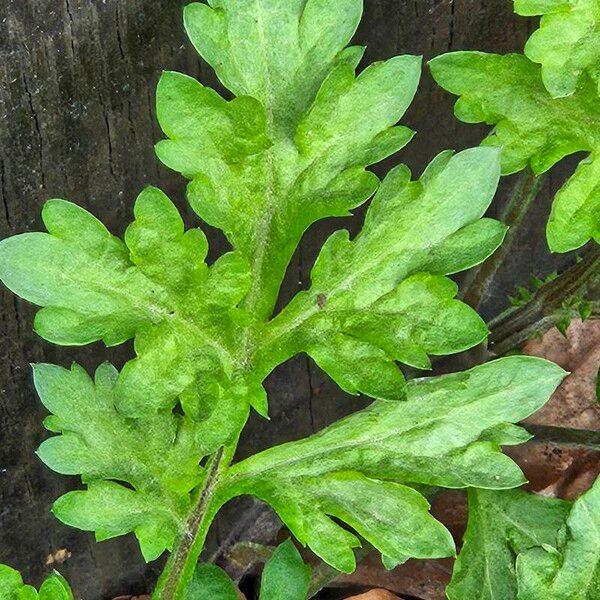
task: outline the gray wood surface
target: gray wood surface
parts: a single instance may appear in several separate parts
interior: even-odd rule
[[[0,236],[40,229],[40,209],[45,199],[59,196],[77,202],[101,218],[114,233],[121,233],[130,219],[134,199],[145,184],[159,185],[179,204],[191,225],[195,218],[184,202],[184,181],[157,163],[152,146],[161,137],[154,116],[154,91],[161,69],[180,70],[214,84],[214,75],[200,63],[186,39],[181,22],[182,0],[0,0]],[[108,358],[119,366],[133,354],[130,344],[108,351],[100,344],[82,348],[57,348],[43,342],[31,330],[35,309],[0,289],[0,500],[0,562],[22,569],[27,579],[37,584],[48,569],[46,555],[65,547],[72,555],[59,569],[72,581],[78,598],[98,600],[122,593],[139,593],[150,589],[157,567],[146,566],[132,537],[96,544],[92,535],[66,528],[49,513],[51,502],[64,492],[78,487],[78,480],[53,474],[38,461],[33,452],[45,435],[41,422],[45,414],[32,389],[29,362],[46,361],[66,365],[75,360],[90,369]],[[365,16],[355,41],[368,44],[367,61],[383,59],[399,53],[421,54],[428,58],[448,50],[473,49],[501,52],[520,50],[533,24],[513,15],[510,0],[365,0]],[[302,437],[362,405],[362,400],[345,396],[311,363],[301,356],[280,368],[268,381],[273,417],[269,424],[253,418],[240,450],[244,455],[281,441]],[[417,172],[441,149],[476,145],[485,129],[456,123],[451,114],[452,99],[434,85],[425,68],[418,96],[403,122],[418,131],[418,137],[392,162],[405,161]],[[515,283],[525,282],[530,272],[545,273],[557,263],[547,256],[542,232],[549,207],[550,190],[561,181],[557,174],[550,181],[517,243],[508,263],[502,267],[481,308],[488,317],[500,311]],[[319,223],[308,232],[289,269],[282,296],[283,303],[305,283],[315,255],[328,234],[342,222]],[[212,543],[213,550],[234,528],[243,507],[232,507],[216,527]],[[209,231],[213,258],[227,247],[219,232]],[[495,207],[499,207],[510,184],[504,183]],[[360,220],[360,215],[346,226],[355,229]]]

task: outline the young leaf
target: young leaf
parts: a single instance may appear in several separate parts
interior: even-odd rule
[[[73,594],[66,580],[56,571],[46,578],[39,590],[39,594],[33,586],[25,585],[19,572],[5,565],[0,565],[0,600],[73,600]]]
[[[454,298],[458,290],[455,284],[443,276],[475,265],[491,254],[502,241],[506,228],[500,222],[481,218],[493,198],[500,174],[498,150],[478,147],[454,155],[445,152],[433,162],[419,181],[411,182],[408,168],[401,166],[388,175],[369,208],[362,232],[352,242],[346,231],[337,232],[325,244],[312,271],[312,287],[306,292],[302,292],[267,326],[261,358],[265,372],[296,353],[305,351],[344,389],[351,393],[361,392],[376,398],[397,399],[404,397],[403,377],[394,361],[425,369],[430,367],[429,355],[453,354],[480,343],[487,335],[486,325],[474,311]]]
[[[600,592],[600,478],[590,489],[574,503],[566,520],[566,529],[561,532],[557,547],[542,547],[526,550],[519,555],[516,562],[519,589],[518,600],[597,600]]]
[[[188,5],[184,12],[186,30],[199,53],[212,65],[223,84],[238,96],[251,96],[257,99],[275,115],[278,124],[291,123],[291,128],[308,108],[323,80],[335,65],[339,54],[350,41],[359,23],[362,13],[362,0],[272,0],[268,2],[254,0],[249,2],[212,0],[207,5],[198,3]]]
[[[204,263],[208,241],[199,229],[185,231],[177,209],[163,193],[154,188],[147,188],[139,197],[135,206],[135,221],[127,230],[124,243],[111,235],[101,223],[86,211],[66,201],[54,200],[44,205],[43,218],[49,233],[28,233],[3,240],[0,244],[0,277],[7,287],[26,300],[44,307],[36,316],[35,328],[43,338],[59,344],[80,345],[103,339],[107,345],[116,345],[134,336],[138,358],[125,365],[117,390],[119,409],[130,416],[148,415],[173,406],[179,394],[211,388],[211,400],[220,396],[244,396],[249,386],[256,390],[254,397],[260,405],[262,389],[251,377],[231,379],[236,358],[233,352],[242,316],[235,307],[246,294],[249,284],[249,274],[246,263],[238,254],[225,254],[210,268]]]
[[[515,0],[515,13],[525,16],[542,15],[540,26],[529,39],[525,47],[525,55],[532,61],[542,65],[542,78],[547,89],[556,98],[570,95],[575,92],[582,75],[587,72],[597,84],[600,93],[600,0]]]
[[[67,582],[59,573],[55,571],[48,577],[45,580],[42,584],[39,590],[39,600],[73,600],[73,594]],[[18,600],[22,600],[20,596]]]
[[[570,506],[568,502],[536,496],[519,490],[493,491],[470,489],[468,495],[469,517],[462,549],[454,566],[452,580],[446,591],[449,600],[463,600],[471,597],[480,600],[517,600],[517,583],[515,569],[515,556],[535,546],[556,546],[558,532],[564,521]]]
[[[185,593],[184,600],[241,600],[239,595],[234,584],[226,573],[217,565],[205,563],[200,563],[196,568],[194,576]]]
[[[430,62],[431,72],[439,85],[450,92],[459,96],[455,109],[456,118],[469,123],[485,122],[496,127],[483,144],[502,147],[502,165],[504,174],[514,173],[529,165],[536,174],[544,173],[565,156],[582,151],[590,154],[580,164],[572,178],[563,186],[556,196],[547,231],[548,243],[553,251],[564,252],[578,248],[591,239],[600,240],[600,107],[596,86],[587,75],[582,75],[581,82],[576,92],[565,98],[553,98],[543,85],[540,68],[525,57],[513,54],[504,56],[477,52],[456,52],[439,56]]]
[[[515,488],[525,482],[520,469],[500,451],[500,445],[522,442],[524,437],[506,424],[520,422],[544,404],[565,375],[563,370],[547,361],[526,357],[511,357],[486,364],[464,373],[408,382],[408,401],[400,403],[380,401],[309,438],[270,449],[234,465],[221,484],[224,497],[251,494],[271,504],[300,542],[307,545],[324,560],[341,571],[350,572],[356,567],[352,548],[360,545],[357,537],[334,522],[333,517],[348,524],[392,561],[403,562],[407,557],[426,558],[453,555],[454,548],[451,536],[429,513],[427,500],[410,484],[426,484],[454,488],[473,486],[494,489]]]
[[[364,49],[344,48],[356,30],[362,10],[362,0],[273,0],[267,3],[213,0],[207,4],[193,3],[185,9],[185,25],[194,46],[236,97],[230,104],[189,77],[175,73],[164,73],[157,91],[157,113],[162,128],[168,138],[157,145],[157,155],[168,166],[192,179],[187,192],[192,207],[207,222],[223,230],[236,250],[240,251],[250,264],[253,276],[250,293],[245,303],[260,321],[270,316],[287,265],[304,231],[314,222],[327,216],[343,216],[370,197],[377,187],[378,177],[364,169],[401,149],[413,137],[410,129],[394,126],[403,115],[414,96],[420,76],[420,58],[405,55],[369,67],[356,77],[355,71]]]
[[[68,370],[52,365],[36,365],[34,369],[35,385],[42,401],[52,414],[45,422],[47,429],[62,434],[44,441],[37,452],[43,462],[58,473],[81,476],[88,490],[71,492],[58,499],[52,511],[61,521],[84,530],[95,531],[99,541],[134,531],[138,538],[145,558],[152,561],[172,545],[186,519],[191,506],[190,492],[203,480],[204,471],[198,464],[203,454],[215,449],[205,447],[204,430],[190,419],[167,412],[151,417],[135,420],[125,418],[114,407],[114,387],[118,374],[112,365],[105,363],[97,370],[94,382],[78,364]],[[212,433],[221,436],[220,445],[226,441],[226,430]],[[127,451],[118,452],[119,447]]]
[[[303,561],[299,553],[290,539],[278,546],[266,564],[261,579],[260,600],[306,600],[309,589],[311,570]]]

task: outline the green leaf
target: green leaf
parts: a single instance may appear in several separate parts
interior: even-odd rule
[[[536,174],[544,173],[565,156],[581,151],[590,154],[581,163],[575,174],[562,188],[556,197],[547,233],[549,246],[553,251],[564,252],[578,248],[591,239],[600,240],[600,130],[600,105],[595,84],[584,75],[576,92],[565,98],[553,98],[543,85],[540,67],[521,55],[512,54],[504,56],[477,52],[454,52],[437,57],[429,63],[433,77],[442,88],[460,97],[456,104],[455,113],[460,120],[470,123],[486,122],[495,128],[483,144],[502,147],[502,166],[504,175],[517,172],[529,165]]]
[[[60,574],[55,571],[42,583],[38,593],[34,587],[24,584],[21,576],[19,572],[5,565],[0,565],[0,600],[73,600],[73,594],[67,582]]]
[[[561,532],[556,548],[541,547],[528,550],[518,556],[516,563],[519,591],[518,600],[597,600],[600,589],[600,478],[590,489],[574,503],[566,520],[566,529]]]
[[[184,13],[186,30],[198,51],[215,69],[221,81],[237,96],[253,96],[275,114],[278,123],[296,122],[308,108],[323,80],[334,66],[339,52],[349,43],[360,21],[362,10],[362,0],[251,0],[247,2],[212,0],[208,5],[196,3],[187,6]]]
[[[64,523],[86,530],[95,531],[97,540],[104,540],[134,531],[139,540],[143,555],[148,560],[155,559],[172,546],[186,519],[192,503],[191,492],[203,480],[204,470],[198,465],[202,456],[214,451],[213,442],[204,440],[205,428],[188,418],[167,411],[148,418],[132,420],[121,415],[115,407],[114,388],[118,374],[112,365],[106,363],[99,367],[93,381],[78,364],[67,370],[57,366],[41,364],[34,367],[35,384],[41,400],[52,414],[45,422],[50,431],[62,434],[44,441],[37,452],[41,460],[52,469],[62,474],[81,476],[88,490],[71,492],[58,499],[52,511]],[[220,445],[227,437],[226,430],[212,433],[221,436]],[[228,416],[233,420],[235,412]]]
[[[274,305],[285,270],[305,230],[317,220],[332,216],[343,216],[369,198],[377,188],[378,178],[364,169],[401,149],[413,135],[406,127],[393,127],[403,115],[414,96],[420,76],[420,58],[406,55],[373,65],[356,75],[363,48],[344,48],[356,30],[362,10],[362,0],[252,0],[248,2],[213,0],[208,4],[193,3],[185,9],[185,26],[194,46],[236,97],[229,103],[188,76],[165,72],[157,89],[157,113],[162,128],[168,138],[157,145],[157,153],[162,162],[191,179],[187,194],[193,209],[208,223],[223,230],[235,249],[240,251],[251,265],[252,286],[245,304],[261,321],[269,317]]]
[[[554,98],[574,94],[583,73],[587,72],[597,83],[600,92],[600,0],[515,0],[515,13],[525,16],[542,15],[540,26],[529,39],[525,47],[525,54],[532,61],[542,65],[542,77],[545,85]]]
[[[442,355],[460,352],[483,341],[489,331],[474,310],[454,299],[458,290],[455,284],[443,276],[475,265],[491,254],[502,241],[507,228],[499,222],[481,218],[489,206],[495,192],[500,172],[498,150],[478,147],[458,154],[444,153],[432,163],[420,181],[411,182],[409,170],[402,165],[390,173],[371,203],[362,232],[352,241],[346,231],[339,231],[326,242],[312,271],[312,287],[306,292],[300,293],[267,327],[263,337],[262,370],[267,372],[284,360],[299,352],[306,352],[346,391],[383,399],[400,399],[404,397],[404,379],[394,361],[425,369],[430,367],[429,355]]]
[[[73,595],[67,582],[58,572],[53,572],[42,584],[39,591],[39,600],[73,600]]]
[[[200,563],[196,568],[195,574],[184,595],[184,600],[239,600],[240,596],[237,591],[234,584],[225,571],[213,564],[204,563]]]
[[[278,547],[266,564],[261,579],[260,600],[306,600],[308,595],[311,571],[310,567],[305,565],[299,553],[291,541],[287,540]]]
[[[340,571],[349,572],[356,566],[352,549],[360,544],[358,538],[335,522],[333,517],[345,522],[392,561],[404,562],[407,557],[425,558],[449,556],[454,552],[452,538],[445,528],[430,515],[426,499],[409,485],[423,484],[454,488],[473,486],[492,489],[513,488],[525,482],[518,466],[500,452],[500,443],[522,441],[506,423],[518,423],[543,405],[566,374],[559,367],[543,360],[527,357],[511,357],[489,363],[463,373],[409,382],[407,402],[377,401],[368,408],[336,423],[314,436],[267,450],[233,466],[221,485],[224,498],[249,493],[271,504],[298,540]]]
[[[102,339],[108,345],[116,345],[134,336],[138,357],[125,366],[117,386],[118,408],[130,416],[148,415],[173,406],[180,394],[193,390],[197,393],[199,381],[214,388],[211,398],[239,396],[249,387],[259,386],[253,378],[233,377],[236,358],[233,352],[243,324],[243,314],[235,307],[246,294],[249,283],[248,267],[239,254],[225,254],[210,269],[204,262],[208,247],[204,234],[197,228],[186,232],[177,209],[163,193],[154,188],[147,188],[139,197],[135,206],[135,221],[127,230],[124,243],[111,235],[101,223],[86,211],[66,201],[54,200],[44,205],[43,218],[49,233],[28,233],[3,240],[0,244],[0,277],[7,287],[26,300],[44,307],[36,316],[35,328],[42,337],[58,344],[79,345]]]
[[[515,571],[515,556],[533,547],[545,545],[556,546],[558,532],[569,510],[569,503],[526,493],[520,490],[494,491],[470,489],[468,497],[469,517],[462,549],[454,567],[452,580],[446,591],[449,600],[462,600],[473,598],[480,600],[517,600],[517,583]]]
[[[559,251],[578,247],[581,241],[589,239],[590,235],[600,244],[600,178],[600,150],[580,162],[574,174],[560,190],[556,195],[547,229],[547,235],[550,248]]]

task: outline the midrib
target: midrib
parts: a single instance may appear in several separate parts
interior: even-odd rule
[[[446,421],[450,418],[448,414],[427,417],[418,423],[407,427],[401,431],[388,432],[384,435],[357,440],[352,440],[323,448],[309,454],[305,454],[291,459],[283,458],[263,468],[239,472],[241,467],[254,457],[232,466],[230,477],[234,480],[238,478],[242,480],[263,475],[268,472],[282,468],[289,468],[299,463],[317,460],[334,452],[345,451],[364,444],[375,445],[381,444],[392,438],[409,434],[416,430],[431,426],[440,421]],[[455,407],[457,413],[464,412],[466,406],[480,402],[482,397],[478,396],[465,403]],[[501,389],[484,395],[486,401],[491,401],[498,396],[504,394],[505,390]],[[513,388],[513,393],[516,395],[521,387],[528,386],[527,382]],[[480,437],[474,437],[472,441],[465,444],[464,448],[477,441]],[[448,451],[454,451],[460,448],[455,448]],[[287,444],[294,444],[294,441]]]
[[[270,234],[276,206],[275,199],[275,180],[273,147],[265,152],[266,168],[266,177],[264,195],[265,199],[263,213],[256,229],[256,251],[252,259],[252,282],[250,290],[243,305],[250,313],[254,314],[264,292],[264,267],[268,249],[271,238]],[[265,82],[266,92],[265,107],[267,119],[267,134],[270,139],[274,139],[273,91],[269,62],[265,55],[264,59],[265,69]],[[264,26],[262,0],[256,0],[257,9],[256,18],[260,39],[261,46],[266,55],[266,38]],[[245,354],[249,354],[249,336],[245,341]]]

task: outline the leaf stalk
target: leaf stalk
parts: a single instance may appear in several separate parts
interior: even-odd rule
[[[182,600],[185,596],[185,592],[193,577],[196,566],[201,555],[209,528],[222,503],[215,492],[219,478],[223,470],[229,463],[235,451],[235,447],[222,447],[212,456],[207,465],[207,473],[202,487],[199,491],[197,504],[187,521],[183,532],[162,573],[152,596],[152,600]]]

